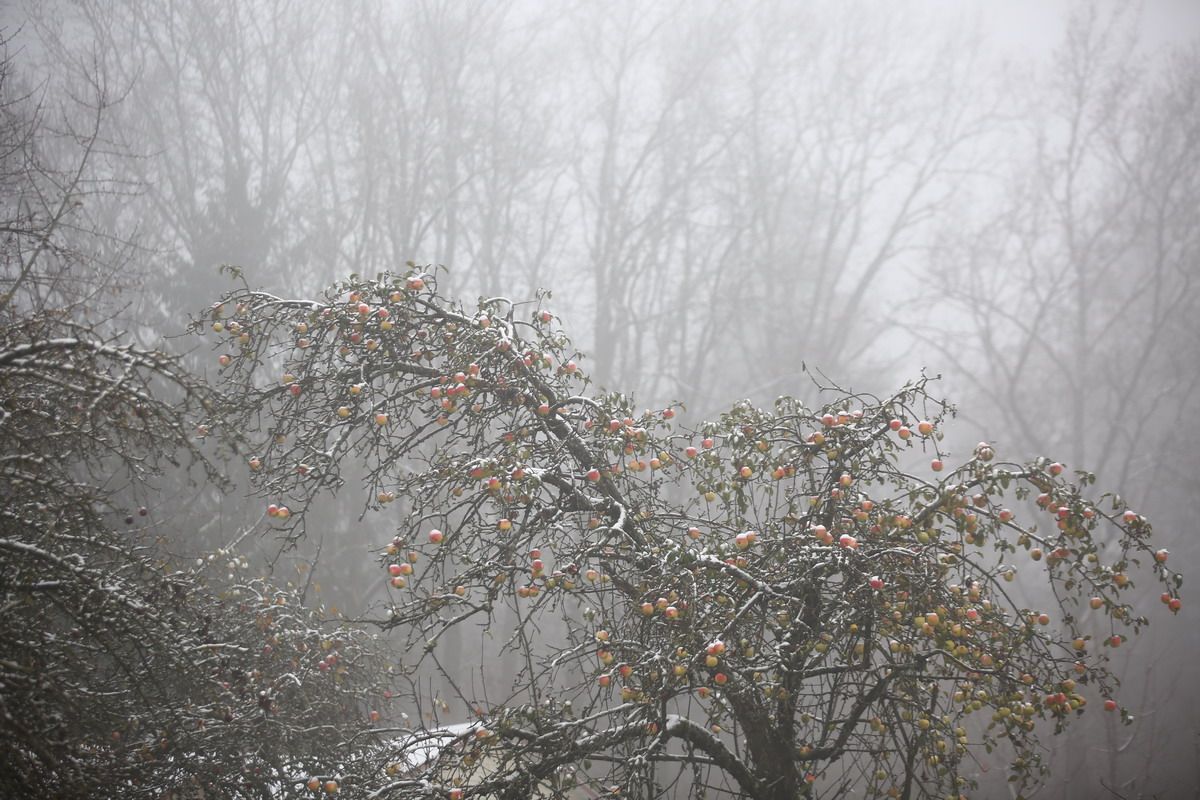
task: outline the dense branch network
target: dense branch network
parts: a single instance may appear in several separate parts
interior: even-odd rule
[[[166,543],[188,538],[173,497],[159,501],[166,485],[186,487],[191,479],[218,490],[230,486],[212,459],[211,440],[193,421],[215,407],[218,397],[176,357],[134,343],[117,322],[121,309],[113,303],[131,277],[136,242],[90,224],[82,203],[120,189],[92,171],[106,98],[94,99],[86,129],[46,121],[28,96],[14,96],[10,61],[0,60],[0,445],[0,690],[0,796],[82,798],[111,795],[138,798],[202,795],[262,799],[315,780],[332,789],[369,759],[373,709],[386,708],[389,672],[375,636],[324,621],[288,587],[248,576],[249,562],[234,546],[183,561]]]
[[[172,462],[190,456],[208,480],[220,483],[187,419],[202,414],[214,397],[174,359],[125,343],[88,326],[35,315],[16,325],[0,326],[0,494],[0,603],[5,653],[1,661],[0,788],[15,796],[89,797],[108,790],[130,797],[156,797],[190,788],[235,797],[262,797],[274,787],[318,774],[334,784],[354,755],[353,738],[372,731],[365,703],[381,707],[388,673],[367,633],[325,625],[287,589],[235,576],[248,565],[234,550],[184,567],[154,540],[160,523],[147,507],[128,506]]]
[[[885,399],[830,389],[831,401],[816,411],[784,396],[768,411],[743,403],[692,431],[674,428],[675,408],[641,412],[621,393],[589,393],[590,384],[543,296],[526,305],[491,297],[468,309],[439,295],[434,274],[413,267],[406,274],[340,283],[320,301],[291,301],[249,289],[232,292],[198,324],[216,333],[223,401],[204,424],[234,430],[252,442],[249,460],[271,524],[285,543],[303,536],[307,507],[324,492],[361,473],[364,514],[399,520],[394,538],[379,549],[389,595],[376,622],[403,638],[406,675],[440,675],[479,722],[457,745],[421,767],[397,760],[377,796],[476,795],[522,796],[534,786],[551,793],[582,784],[656,796],[686,773],[746,797],[777,798],[863,787],[872,795],[914,797],[967,790],[975,747],[1007,746],[1016,780],[1035,782],[1041,770],[1037,744],[1042,719],[1060,729],[1091,700],[1116,708],[1106,654],[1146,623],[1126,601],[1139,557],[1152,566],[1174,611],[1180,579],[1151,546],[1149,523],[1111,496],[1090,496],[1090,476],[1042,458],[1023,464],[1000,461],[985,442],[954,468],[943,462],[941,427],[953,410],[929,394],[924,377]],[[501,643],[514,668],[503,702],[456,678],[437,655],[449,632],[483,629]],[[1047,609],[1029,608],[1012,582],[1025,559],[1056,600]],[[1027,497],[1042,516],[1022,523],[1010,508]],[[1082,620],[1081,603],[1102,612],[1103,626]]]

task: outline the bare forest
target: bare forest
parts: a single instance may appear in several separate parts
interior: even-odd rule
[[[16,798],[796,798],[1200,798],[1200,634],[1187,579],[1199,561],[1200,419],[1200,8],[1189,2],[689,2],[485,0],[14,0],[0,5],[0,622],[0,795]]]

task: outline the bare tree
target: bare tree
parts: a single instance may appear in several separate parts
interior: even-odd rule
[[[865,309],[883,305],[904,286],[913,251],[927,243],[937,213],[948,206],[972,165],[970,144],[984,132],[989,110],[974,88],[974,62],[961,46],[930,47],[931,55],[914,65],[911,51],[879,44],[905,26],[898,15],[880,15],[860,7],[825,14],[762,2],[748,7],[714,7],[682,26],[675,8],[618,4],[579,18],[587,120],[580,128],[576,188],[591,302],[592,332],[586,348],[595,355],[597,379],[638,384],[650,399],[685,396],[708,408],[731,380],[760,393],[798,382],[805,360],[842,373],[878,358],[879,329]],[[774,364],[769,386],[755,367]]]
[[[536,277],[560,245],[563,209],[553,201],[562,165],[554,160],[547,139],[555,129],[547,91],[531,77],[543,68],[539,26],[527,21],[511,3],[448,3],[429,0],[398,9],[371,5],[353,22],[360,37],[351,65],[341,125],[321,131],[326,161],[320,161],[319,185],[342,200],[344,242],[338,261],[351,271],[367,275],[420,257],[446,264],[463,289],[495,294],[512,279],[536,286]]]
[[[168,316],[179,311],[178,299],[217,292],[217,266],[235,259],[268,268],[301,286],[320,266],[305,247],[306,229],[320,222],[321,206],[306,201],[307,173],[303,149],[326,122],[340,90],[347,44],[341,11],[328,7],[315,14],[310,6],[284,0],[265,0],[256,3],[226,2],[181,6],[135,2],[44,4],[30,11],[42,44],[60,72],[72,76],[95,73],[124,91],[123,101],[112,112],[110,126],[127,152],[139,157],[125,163],[144,190],[141,202],[131,203],[126,217],[148,219],[143,236],[160,255],[155,264],[163,279],[150,285],[159,298],[157,311]]]

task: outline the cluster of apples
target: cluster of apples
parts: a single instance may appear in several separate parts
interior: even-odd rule
[[[1036,542],[1028,532],[1023,531],[1017,542],[1027,548],[1031,559],[1039,561],[1045,558],[1047,565],[1052,568],[1074,557],[1101,575],[1106,575],[1117,590],[1127,588],[1132,581],[1119,565],[1113,568],[1100,567],[1098,553],[1093,549],[1083,554],[1078,545],[1095,527],[1103,515],[1096,507],[1072,493],[1064,493],[1047,481],[1040,484],[1045,490],[1035,497],[1035,505],[1053,518],[1058,534],[1056,541]],[[1125,508],[1119,516],[1120,522],[1136,533],[1148,530],[1146,518],[1133,509]],[[1090,607],[1096,611],[1107,607],[1111,614],[1119,619],[1126,617],[1128,613],[1127,607],[1111,603],[1102,597],[1092,597]],[[1182,609],[1182,601],[1172,589],[1162,593],[1160,599],[1174,614]],[[1152,553],[1155,569],[1166,574],[1170,571],[1165,566],[1170,554],[1168,550],[1159,548]],[[1043,460],[1042,465],[1045,474],[1051,479],[1061,476],[1066,467],[1058,461],[1046,464]],[[997,517],[1004,523],[1012,519],[1012,512],[1003,509]],[[1109,646],[1120,646],[1122,636],[1109,637]]]
[[[233,318],[226,320],[225,315],[227,310],[224,303],[214,303],[209,311],[212,319],[211,330],[215,333],[228,333],[234,340],[236,344],[244,348],[251,344],[250,328],[249,324],[237,318],[244,316],[248,309],[246,303],[239,303],[235,305]],[[227,366],[232,359],[227,354],[218,359],[222,366]]]
[[[373,324],[380,334],[390,332],[394,327],[393,313],[384,303],[374,306],[367,302],[369,298],[360,291],[351,291],[344,306],[339,307],[329,306],[322,310],[319,318],[325,322],[336,322],[339,326],[343,342],[338,349],[339,356],[346,357],[350,355],[352,346],[360,345],[368,352],[377,350],[381,343],[380,339],[369,333],[366,325]],[[410,302],[425,286],[424,277],[412,276],[406,280],[405,290],[395,289],[387,294],[387,301],[394,305]],[[307,323],[301,322],[296,327],[297,339],[295,343],[298,348],[305,349],[312,343],[306,337],[308,330]],[[413,356],[417,358],[423,355],[422,351]]]
[[[416,551],[410,549],[402,561],[390,563],[386,569],[391,587],[397,589],[402,589],[407,587],[409,579],[414,575],[414,565],[420,561],[420,554]],[[397,555],[399,546],[404,541],[398,537],[387,549],[389,555]],[[436,536],[431,537],[431,541],[436,538],[437,544],[441,542],[444,535],[436,529],[430,532]]]
[[[657,413],[645,411],[638,420],[629,415],[620,418],[614,417],[605,422],[589,418],[582,422],[583,431],[594,434],[600,447],[619,459],[603,469],[592,468],[587,471],[586,477],[589,481],[599,482],[603,471],[616,476],[626,469],[636,474],[648,470],[655,472],[672,463],[674,459],[666,450],[655,452],[650,449],[650,430],[657,420],[669,420],[676,414],[672,408]]]
[[[899,418],[894,418],[889,421],[888,426],[891,431],[895,432],[898,438],[903,441],[911,439],[913,432],[911,428],[907,426],[903,420]],[[916,424],[917,433],[924,437],[930,437],[934,432],[935,426],[933,422],[926,420],[921,420]]]
[[[1045,710],[1059,717],[1085,707],[1087,700],[1078,691],[1074,677],[1064,678],[1052,687],[1043,702],[1034,696],[1036,678],[1028,671],[1019,675],[1020,682],[1030,688],[998,698],[992,698],[982,686],[990,682],[985,678],[993,671],[1012,667],[994,654],[996,642],[1003,642],[1009,627],[1005,615],[984,596],[978,583],[972,583],[969,587],[949,586],[949,593],[959,601],[918,615],[913,620],[914,631],[935,641],[937,647],[962,663],[976,663],[980,672],[970,674],[953,698],[967,714],[991,708],[994,722],[1018,726],[1025,730],[1033,730],[1033,717]],[[883,609],[891,612],[892,623],[900,621],[911,602],[907,592],[898,592],[893,599],[883,600]],[[1053,619],[1046,612],[1027,612],[1026,624],[1031,627],[1048,627]],[[892,638],[888,647],[893,654],[914,652],[914,646]],[[1087,638],[1080,636],[1071,643],[1077,656],[1086,656]],[[1075,660],[1070,671],[1084,676],[1090,670],[1082,660]],[[1106,637],[1105,644],[1116,647],[1123,638],[1118,635]],[[1111,711],[1118,707],[1114,700],[1106,698],[1104,708]],[[871,578],[871,589],[883,589],[882,581]],[[1103,607],[1106,601],[1093,597],[1092,607]]]
[[[322,791],[327,794],[333,795],[339,791],[339,783],[333,779],[328,779],[323,781],[319,778],[314,776],[309,778],[306,784],[307,789],[314,793],[319,793]]]

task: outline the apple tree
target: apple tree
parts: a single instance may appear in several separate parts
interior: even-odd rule
[[[1181,578],[1152,542],[1149,521],[1114,495],[1094,491],[1090,475],[1044,457],[1018,462],[983,442],[961,458],[942,451],[942,431],[954,415],[923,377],[882,398],[826,387],[827,403],[813,410],[786,396],[766,410],[741,402],[715,420],[676,427],[677,407],[640,411],[626,394],[594,391],[544,293],[528,303],[495,296],[467,306],[439,294],[436,273],[412,266],[406,273],[340,282],[319,299],[289,299],[245,287],[229,293],[196,323],[215,343],[220,401],[203,423],[243,435],[268,523],[285,542],[304,536],[306,510],[328,490],[353,491],[365,517],[393,527],[378,544],[382,605],[372,620],[397,635],[414,692],[400,701],[420,706],[422,680],[440,674],[475,725],[437,760],[379,772],[372,785],[375,797],[525,797],[536,791],[566,797],[571,785],[631,796],[663,796],[680,789],[770,800],[803,796],[937,797],[967,795],[978,777],[977,753],[1002,753],[1019,792],[1042,776],[1041,742],[1083,713],[1125,714],[1108,659],[1149,621],[1127,601],[1135,581],[1159,581],[1166,610],[1179,612]],[[448,631],[473,631],[510,655],[511,673],[496,677],[493,660],[468,680],[440,655]],[[1035,608],[1023,600],[1017,573],[1050,586],[1055,603]]]

